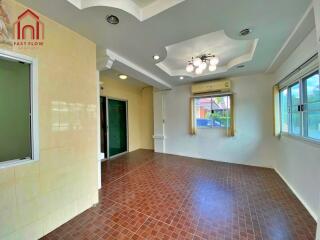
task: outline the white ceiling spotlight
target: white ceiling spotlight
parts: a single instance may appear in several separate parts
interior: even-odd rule
[[[129,77],[127,75],[121,74],[117,76],[119,77],[119,78],[123,80],[125,80]]]
[[[181,80],[184,80],[184,77],[182,76],[181,75],[179,79]]]
[[[252,29],[250,28],[246,28],[240,31],[240,36],[246,36],[252,33]]]
[[[120,22],[118,17],[114,15],[107,15],[105,19],[106,19],[107,22],[113,25],[116,25],[120,23],[118,22]]]
[[[159,60],[160,58],[160,56],[158,55],[154,55],[153,58],[155,61]]]
[[[189,73],[194,72],[198,75],[202,74],[207,68],[209,64],[209,71],[211,72],[216,71],[217,67],[217,66],[219,63],[219,58],[216,56],[212,54],[204,54],[202,55],[191,59],[193,60],[189,61],[186,67],[186,71]]]

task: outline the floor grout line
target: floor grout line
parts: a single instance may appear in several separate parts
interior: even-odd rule
[[[110,184],[118,181],[124,177],[139,169],[152,162],[156,160],[151,160],[149,161],[148,161],[144,163],[138,167],[134,169],[130,170],[125,174],[114,180],[105,184],[105,186],[103,186],[104,182],[103,184],[102,182],[102,188],[106,187]]]
[[[284,217],[285,223],[291,224],[290,216],[294,213],[298,215],[292,218],[302,222],[305,218],[303,209],[298,211],[292,211],[282,206],[283,203],[290,200],[288,195],[283,195],[283,189],[276,188],[273,184],[278,184],[267,171],[262,174],[249,172],[230,167],[200,168],[192,169],[188,166],[179,168],[179,164],[172,165],[172,159],[168,158],[165,162],[159,157],[140,157],[137,162],[129,162],[136,159],[126,159],[118,164],[108,165],[108,171],[104,171],[105,175],[114,169],[114,179],[110,173],[110,183],[104,183],[99,198],[101,204],[97,210],[90,211],[85,215],[80,216],[77,222],[68,225],[66,232],[73,228],[75,233],[81,232],[94,234],[94,225],[105,234],[116,239],[134,239],[134,237],[145,239],[151,239],[158,234],[171,240],[175,237],[171,233],[190,239],[199,239],[204,240],[215,235],[222,239],[249,237],[256,237],[262,240],[271,234],[265,231],[268,230],[269,213]],[[283,234],[299,234],[300,229],[307,229],[304,236],[311,236],[311,222],[305,221],[297,232],[296,229],[283,230]],[[263,190],[263,194],[271,194],[271,201],[263,195],[255,195],[262,193],[260,187],[264,186],[264,180],[271,179],[271,193]],[[228,212],[220,214],[220,211],[231,208],[231,216]],[[229,202],[230,197],[236,201]],[[301,206],[293,204],[292,208]],[[227,219],[224,214],[232,217]],[[225,176],[220,175],[222,170]],[[214,169],[213,174],[210,169]]]

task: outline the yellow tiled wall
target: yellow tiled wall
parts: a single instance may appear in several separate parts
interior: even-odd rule
[[[36,49],[17,49],[1,44],[0,48],[21,53],[38,59],[39,71],[39,100],[40,160],[33,163],[0,170],[0,239],[12,239],[31,240],[39,238],[88,208],[98,201],[97,173],[97,135],[96,102],[97,98],[96,83],[96,47],[94,43],[61,25],[41,15],[41,19],[45,24],[45,35],[44,46]],[[14,19],[27,8],[13,1],[4,1],[14,11]]]
[[[153,140],[152,135],[153,137],[153,87],[144,87],[136,86],[125,81],[111,79],[106,75],[102,73],[100,76],[100,81],[104,82],[104,90],[100,95],[118,99],[123,99],[128,101],[128,105],[129,147],[129,151],[133,151],[139,149],[154,149]]]

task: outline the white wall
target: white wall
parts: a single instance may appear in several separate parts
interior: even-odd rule
[[[233,90],[235,94],[235,107],[236,137],[231,138],[226,136],[226,131],[221,129],[199,129],[196,136],[189,135],[189,111],[190,85],[185,85],[176,87],[164,94],[165,111],[165,152],[168,153],[206,159],[236,163],[251,165],[273,167],[272,159],[274,159],[273,144],[274,140],[272,136],[273,123],[272,104],[272,80],[271,75],[254,75],[244,77],[232,78]],[[161,106],[155,105],[155,109]]]
[[[320,145],[310,143],[288,137],[283,137],[277,141],[277,147],[278,157],[275,163],[275,168],[283,178],[284,178],[307,208],[314,218],[318,218],[320,211],[319,205],[320,201],[320,191],[318,186],[320,182]],[[276,82],[288,74],[317,52],[316,32],[314,30],[302,41],[300,45],[280,67],[275,74],[276,78],[275,77]]]

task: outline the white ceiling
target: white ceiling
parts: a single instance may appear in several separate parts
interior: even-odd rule
[[[306,11],[312,0],[243,0],[239,1],[229,0],[187,0],[183,1],[165,0],[159,0],[173,3],[178,2],[180,4],[174,4],[169,8],[141,21],[135,16],[117,8],[105,7],[89,7],[81,10],[66,0],[17,0],[20,2],[31,7],[78,32],[97,43],[99,55],[109,49],[146,72],[151,76],[172,85],[182,84],[187,82],[214,79],[239,75],[257,73],[266,71]],[[151,57],[158,53],[161,57],[160,62],[167,58],[166,46],[172,45],[210,33],[219,31],[223,29],[228,37],[238,40],[249,39],[260,39],[251,62],[246,62],[246,67],[242,69],[232,68],[227,71],[213,75],[202,76],[195,78],[188,78],[182,81],[176,76],[172,76],[158,67]],[[120,19],[120,24],[115,26],[106,23],[104,19],[109,14],[117,15]],[[253,28],[253,33],[245,38],[239,36],[239,31],[246,27]],[[148,4],[148,2],[140,2],[136,4]]]
[[[144,7],[151,4],[152,3],[156,1],[157,0],[132,0],[140,7]]]
[[[137,87],[142,88],[149,86],[149,85],[142,82],[130,76],[128,76],[128,78],[124,80],[120,79],[119,76],[122,73],[116,70],[112,69],[104,71],[103,70],[100,74],[104,77],[101,79],[110,79],[116,81],[122,82],[127,84],[133,86]],[[103,80],[102,82],[104,82]],[[106,85],[105,87],[107,87]]]

